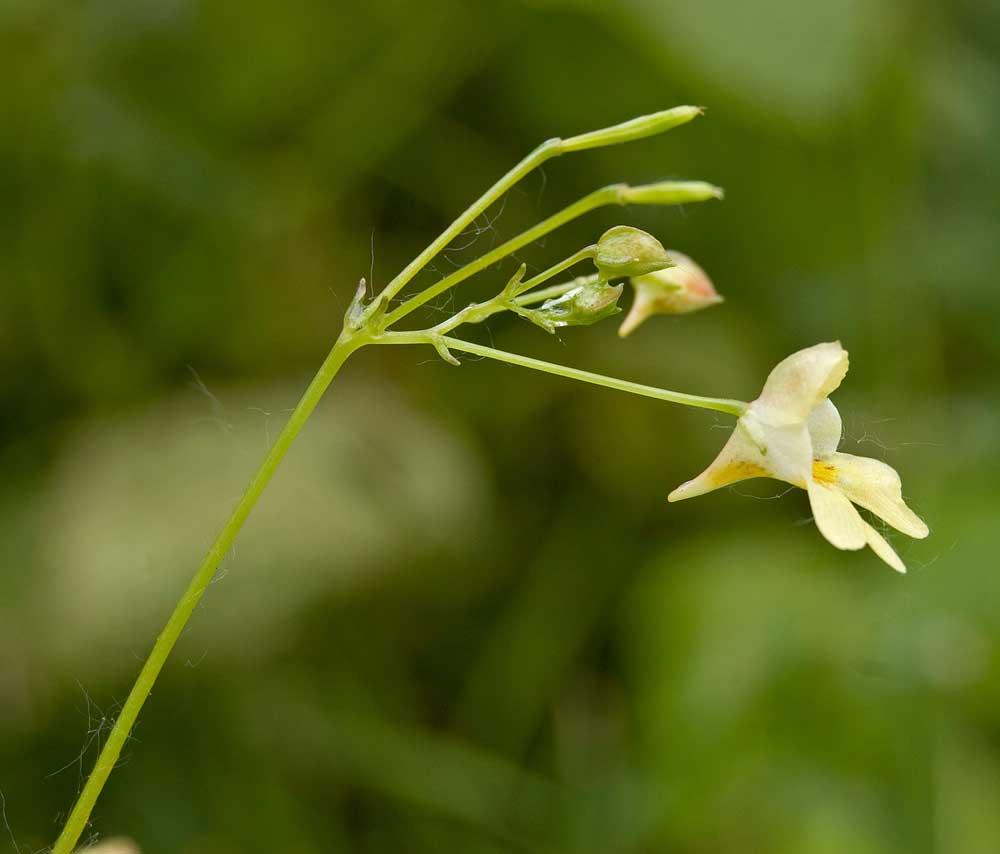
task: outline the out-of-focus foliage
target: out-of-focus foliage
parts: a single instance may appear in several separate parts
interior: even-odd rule
[[[0,787],[13,842],[26,852],[50,843],[148,647],[215,530],[327,347],[360,276],[382,285],[480,191],[535,144],[683,102],[708,105],[707,117],[658,139],[562,158],[527,180],[419,279],[424,283],[592,189],[610,182],[702,177],[727,188],[723,204],[597,211],[460,290],[455,305],[497,292],[521,260],[537,271],[624,221],[699,259],[727,302],[695,316],[654,318],[624,342],[609,323],[550,336],[514,317],[470,333],[518,351],[695,393],[752,398],[772,365],[796,348],[840,337],[853,368],[837,397],[850,451],[884,458],[902,473],[908,499],[933,529],[928,541],[895,540],[912,572],[900,579],[869,553],[836,553],[808,523],[805,496],[764,481],[668,507],[667,491],[705,466],[724,440],[726,419],[472,360],[456,369],[417,349],[363,350],[338,379],[258,508],[169,663],[95,815],[94,833],[132,837],[147,852],[587,852],[990,853],[1000,850],[1000,593],[993,538],[999,509],[1000,269],[1000,14],[988,3],[903,0],[538,2],[201,3],[194,0],[82,3],[15,0],[0,5],[0,677]]]

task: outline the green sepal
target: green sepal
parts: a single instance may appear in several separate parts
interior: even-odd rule
[[[518,313],[550,332],[562,327],[591,325],[621,312],[617,302],[623,293],[624,284],[610,285],[606,280],[600,279],[579,286],[558,297],[548,300],[537,309],[532,310],[521,308]]]
[[[640,229],[629,226],[619,225],[610,229],[603,234],[598,242],[594,262],[602,277],[609,280],[642,275],[668,268],[673,264],[664,247],[655,237]]]

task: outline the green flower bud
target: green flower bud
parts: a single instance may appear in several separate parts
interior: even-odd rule
[[[624,283],[613,286],[601,278],[595,281],[586,282],[558,297],[548,300],[537,309],[529,312],[531,320],[551,332],[558,327],[591,325],[620,312],[617,302],[623,291]]]
[[[619,335],[624,338],[651,316],[658,314],[685,314],[720,303],[724,300],[716,291],[710,279],[702,268],[686,255],[674,250],[667,253],[675,266],[645,275],[632,278],[631,282],[635,290],[635,298],[631,309],[619,329]]]
[[[723,198],[724,194],[722,188],[700,181],[666,181],[653,184],[624,188],[621,201],[625,204],[644,204],[663,205],[684,204]]]
[[[598,242],[594,261],[603,279],[611,279],[643,275],[672,266],[672,262],[663,246],[655,237],[637,228],[621,225],[612,228],[605,232]]]
[[[559,148],[562,153],[609,145],[613,145],[639,139],[663,132],[690,121],[703,113],[703,108],[691,106],[681,106],[636,118],[614,126],[583,134],[563,140],[559,144]]]

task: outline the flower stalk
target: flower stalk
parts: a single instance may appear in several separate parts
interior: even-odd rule
[[[637,118],[606,128],[565,139],[554,138],[542,143],[502,177],[456,219],[449,227],[387,284],[380,296],[388,301],[395,297],[420,271],[481,214],[519,181],[549,160],[562,154],[625,143],[660,134],[690,121],[702,114],[702,108],[691,106],[680,106]]]
[[[738,417],[744,413],[748,404],[734,399],[708,397],[683,393],[615,378],[533,358],[446,336],[440,336],[428,331],[415,332],[390,332],[376,338],[372,343],[383,344],[424,344],[458,351],[586,383],[694,408],[713,410]]]
[[[705,182],[661,182],[656,184],[634,187],[624,184],[610,185],[593,192],[494,249],[414,296],[386,315],[381,324],[382,329],[388,328],[414,311],[474,275],[586,213],[604,206],[636,204],[651,205],[676,205],[723,198],[721,189]],[[376,301],[390,299],[394,294],[388,287]]]
[[[52,850],[52,854],[70,854],[87,825],[92,810],[124,746],[141,710],[170,654],[221,563],[271,478],[328,387],[346,360],[359,346],[356,340],[341,335],[304,393],[192,578],[160,634],[134,683],[87,780]]]
[[[385,333],[386,328],[461,282],[588,211],[607,204],[676,204],[721,196],[720,190],[702,182],[663,182],[639,188],[617,183],[590,194],[416,295],[391,312],[386,310],[391,300],[459,234],[518,181],[551,158],[567,153],[623,143],[658,134],[690,121],[701,113],[700,108],[685,106],[644,116],[607,128],[564,139],[551,139],[539,146],[501,178],[410,263],[369,304],[364,301],[366,289],[363,279],[347,312],[341,334],[301,398],[194,575],[153,646],[77,800],[52,849],[53,854],[71,854],[90,819],[91,812],[166,661],[201,598],[271,478],[342,365],[357,349],[371,343],[412,343]],[[440,334],[466,322],[478,322],[500,310],[525,311],[524,305],[569,291],[573,282],[533,294],[524,293],[597,252],[592,245],[522,284],[523,271],[498,299],[460,313],[437,329],[419,333],[419,343],[432,343],[443,357],[457,364],[447,348],[487,356],[589,382],[697,406],[703,400],[557,366],[448,338]]]
[[[624,143],[661,133],[694,119],[702,110],[694,107],[678,107],[581,135],[544,142],[494,184],[368,303],[363,279],[347,312],[341,333],[209,549],[154,644],[52,850],[54,854],[71,854],[89,821],[91,812],[165,663],[208,586],[273,475],[339,370],[353,353],[366,345],[419,344],[433,346],[446,362],[459,364],[452,351],[483,357],[585,383],[689,407],[709,409],[737,417],[738,430],[756,426],[762,403],[693,395],[606,376],[462,340],[447,334],[462,324],[478,323],[504,310],[522,316],[551,332],[558,325],[587,325],[615,313],[623,285],[611,285],[611,279],[656,276],[655,291],[642,292],[649,282],[632,279],[643,302],[629,323],[631,328],[650,314],[687,312],[719,301],[696,276],[704,271],[681,267],[691,259],[666,251],[653,236],[619,225],[600,239],[526,281],[523,265],[494,299],[467,307],[432,328],[403,332],[389,328],[453,287],[581,215],[604,205],[671,205],[721,198],[722,190],[704,182],[662,182],[641,186],[614,184],[591,193],[389,310],[392,302],[427,264],[507,190],[544,162],[562,154]],[[816,477],[796,471],[791,475],[757,466],[763,472],[805,486],[827,489],[832,477],[839,476],[841,492],[863,506],[876,508],[891,522],[902,514],[896,483],[883,472],[864,472],[868,482],[836,455],[816,458],[840,465],[838,476],[824,470]],[[795,424],[800,441],[795,460],[800,469],[812,460],[804,412]],[[541,287],[566,270],[588,259],[594,262],[598,273]],[[859,548],[863,538],[884,556],[881,545],[856,524],[842,536],[847,548]],[[781,449],[769,420],[762,437]],[[681,488],[692,494],[705,490],[698,479],[698,490],[689,484]],[[915,531],[917,525],[906,517],[903,526]],[[674,498],[688,496],[675,490]]]

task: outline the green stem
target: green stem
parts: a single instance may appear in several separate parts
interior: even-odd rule
[[[596,253],[596,246],[588,246],[525,282],[521,283],[511,290],[516,281],[515,277],[502,292],[492,299],[482,303],[470,305],[451,317],[433,327],[433,334],[443,335],[461,325],[468,323],[478,323],[499,312],[510,310],[517,310],[516,306],[525,304],[521,298],[524,293],[585,259],[593,258]],[[569,289],[563,285],[560,293]],[[524,271],[523,264],[518,274]],[[526,302],[536,301],[537,297]]]
[[[52,854],[70,854],[87,824],[92,810],[136,721],[138,715],[169,655],[220,564],[281,461],[343,363],[366,339],[347,339],[342,336],[334,346],[307,388],[201,564],[157,639],[130,692],[78,799],[52,850]]]
[[[591,245],[582,249],[560,262],[554,265],[530,279],[521,283],[513,292],[515,297],[521,295],[584,260],[594,258],[597,252],[597,245]]]
[[[383,290],[376,302],[383,298],[388,302],[406,286],[418,272],[492,204],[530,172],[547,161],[564,153],[624,143],[661,133],[692,120],[703,112],[698,107],[681,106],[633,119],[617,125],[565,139],[553,138],[541,144],[502,177],[465,211],[436,239],[404,268]]]
[[[371,329],[377,312],[407,285],[417,273],[478,216],[525,175],[552,157],[565,153],[626,142],[663,132],[693,119],[702,112],[697,108],[684,106],[641,117],[614,126],[562,140],[556,138],[543,143],[492,186],[390,282],[362,317],[352,317],[353,334],[342,334],[310,384],[202,562],[159,636],[142,668],[80,794],[52,850],[52,854],[70,854],[87,824],[94,806],[165,663],[215,573],[284,456],[345,360],[362,345],[375,342],[428,343],[438,346],[446,357],[448,347],[580,380],[675,402],[741,414],[744,404],[678,394],[558,366],[428,333],[390,333],[375,338],[361,328]],[[675,204],[721,196],[719,189],[699,182],[664,182],[644,187],[610,186],[591,194],[419,294],[382,319],[382,329],[477,272],[585,212],[605,204]],[[537,299],[548,290],[517,299],[525,303]]]
[[[691,407],[714,410],[739,417],[745,412],[748,404],[739,400],[692,395],[637,383],[577,369],[508,352],[446,336],[431,335],[425,332],[390,332],[374,339],[372,343],[399,344],[427,344],[448,350],[456,350],[547,373],[616,390]]]
[[[583,214],[606,205],[648,204],[653,205],[671,205],[720,198],[722,192],[718,187],[699,181],[685,182],[662,182],[634,187],[626,184],[609,185],[591,193],[477,259],[414,296],[385,316],[380,327],[384,330],[423,305],[461,282]]]
[[[433,327],[432,332],[443,335],[457,327],[458,325],[480,323],[496,314],[510,310],[510,306],[498,300],[492,300],[482,304],[471,306],[444,322]],[[595,281],[599,278],[598,274],[578,277],[572,281],[560,283],[519,295],[510,301],[516,306],[527,306],[566,294],[567,292],[584,284]]]
[[[596,208],[613,203],[623,204],[621,194],[626,185],[620,184],[606,187],[591,193],[477,259],[414,296],[386,316],[383,328],[390,326],[427,302],[435,298],[463,281],[572,220]]]
[[[541,144],[500,179],[447,228],[441,235],[417,256],[385,287],[380,296],[388,301],[397,294],[438,254],[453,240],[457,237],[485,210],[525,176],[548,160],[561,154],[561,139],[551,139]]]

